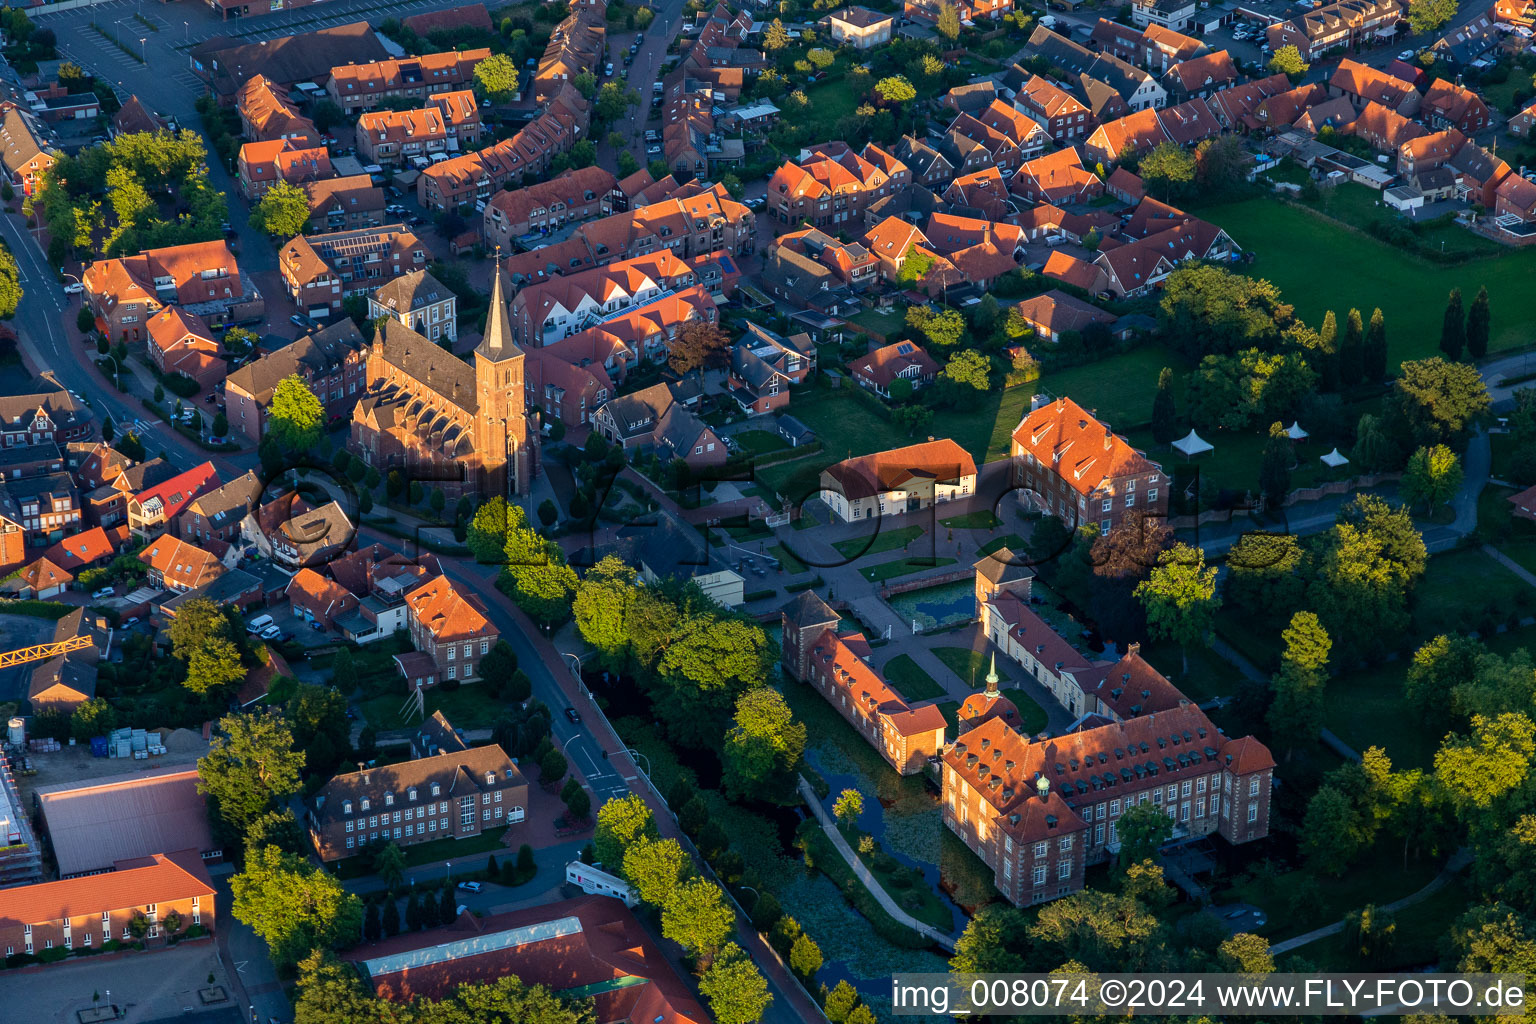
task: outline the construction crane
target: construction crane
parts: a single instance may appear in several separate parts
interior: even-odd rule
[[[91,647],[94,643],[90,635],[80,635],[60,641],[37,645],[6,652],[0,653],[0,668],[6,668],[46,659]]]

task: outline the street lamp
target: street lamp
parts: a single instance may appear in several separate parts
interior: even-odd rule
[[[147,64],[147,58],[145,46],[148,37],[141,37],[140,41],[141,43],[141,64]]]
[[[642,770],[648,781],[651,776],[651,765],[648,756],[633,748],[626,748],[626,752],[632,759],[637,758],[641,758],[645,759],[645,766]]]
[[[571,660],[573,665],[572,669],[572,673],[579,682],[582,678],[582,664],[581,657],[576,654],[568,652],[562,652],[562,656]]]

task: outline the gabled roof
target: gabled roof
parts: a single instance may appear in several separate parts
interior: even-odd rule
[[[132,496],[131,502],[142,508],[157,499],[164,504],[164,518],[169,519],[175,516],[185,504],[201,493],[218,485],[218,475],[211,462],[206,462]]]
[[[210,900],[216,894],[197,849],[168,853],[155,853],[146,857],[117,862],[118,871],[6,889],[6,898],[0,902],[0,929],[19,931],[22,925],[38,926],[71,918],[91,917],[98,919],[103,912],[145,907],[154,904],[169,904],[196,896]]]
[[[492,636],[499,632],[489,622],[477,598],[460,594],[446,576],[439,575],[407,593],[405,599],[413,616],[439,642]]]
[[[1013,443],[1061,478],[1075,491],[1083,495],[1090,495],[1105,481],[1124,476],[1156,471],[1158,466],[1069,398],[1062,397],[1043,405],[1026,415],[1012,434]]]
[[[940,484],[957,485],[962,478],[976,475],[976,466],[970,454],[952,439],[944,438],[848,459],[828,467],[823,473],[837,483],[846,498],[852,501],[898,489],[906,489],[914,481],[930,481]]]

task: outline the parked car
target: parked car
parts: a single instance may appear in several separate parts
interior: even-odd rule
[[[457,884],[457,889],[479,894],[482,890],[482,883],[477,881],[463,881]]]
[[[297,313],[290,316],[290,322],[296,326],[305,329],[309,329],[314,327],[315,323],[310,317]]]
[[[81,293],[84,289],[82,284],[78,282],[69,282],[64,285],[63,290],[65,294],[73,295]]]
[[[1402,51],[1398,54],[1397,59],[1403,61],[1410,61],[1414,59],[1416,55],[1415,51],[1411,49]]]
[[[612,62],[607,62],[605,66],[605,77],[612,77],[614,73],[614,66]]]
[[[282,632],[278,626],[272,625],[263,630],[259,635],[266,640],[276,640],[281,636]]]
[[[662,146],[655,144],[647,145],[646,152],[648,156],[659,156],[662,152]]]
[[[580,715],[574,707],[567,706],[564,710],[564,714],[571,722],[580,724],[581,720]]]
[[[125,627],[133,626],[139,622],[139,617],[135,616],[131,616],[123,621],[122,624]]]
[[[92,593],[92,599],[98,600],[114,596],[115,592],[115,588],[109,586],[97,590]]]
[[[406,211],[406,206],[398,204],[390,204],[385,207],[385,212],[392,215],[403,215]]]

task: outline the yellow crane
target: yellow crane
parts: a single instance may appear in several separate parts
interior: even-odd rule
[[[80,635],[60,641],[37,645],[6,652],[0,653],[0,669],[46,659],[91,647],[94,643],[90,635]]]

